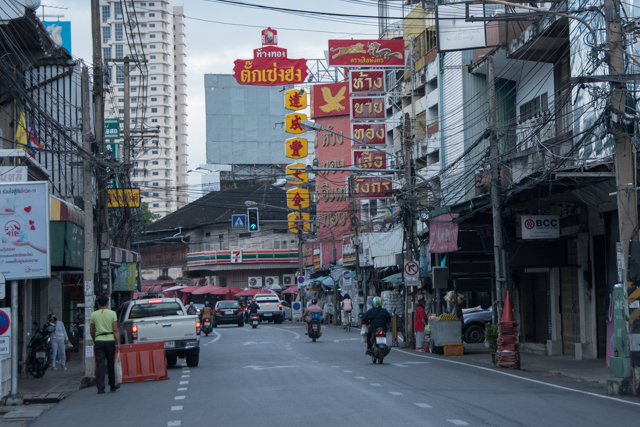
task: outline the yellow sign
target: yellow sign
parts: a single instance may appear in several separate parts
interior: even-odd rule
[[[307,213],[292,213],[288,215],[288,231],[294,233],[298,233],[300,229],[304,232],[308,232],[310,229],[310,215]]]
[[[308,153],[308,141],[303,138],[295,137],[297,138],[291,138],[286,140],[286,157],[294,159],[298,159],[307,157]]]
[[[285,130],[287,133],[298,134],[303,133],[306,131],[301,127],[300,122],[307,119],[307,115],[299,113],[292,113],[285,116]]]
[[[285,108],[291,110],[295,111],[300,110],[307,108],[307,93],[302,89],[296,90],[295,88],[294,90],[285,91]]]
[[[140,208],[140,189],[108,189],[108,208],[120,208],[124,207],[133,208]]]
[[[308,173],[303,170],[293,170],[290,168],[304,168],[306,165],[297,163],[295,164],[291,164],[286,166],[286,176],[289,176],[295,178],[295,181],[291,179],[290,183],[295,184],[300,184],[308,182]]]
[[[287,206],[292,209],[305,208],[309,207],[309,190],[299,188],[295,188],[287,191]]]

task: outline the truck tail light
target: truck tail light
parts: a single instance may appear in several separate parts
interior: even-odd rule
[[[138,339],[138,328],[135,324],[133,327],[132,325],[132,339],[135,341],[139,340]]]
[[[200,321],[196,321],[196,335],[199,336],[200,336],[201,332],[201,323]]]

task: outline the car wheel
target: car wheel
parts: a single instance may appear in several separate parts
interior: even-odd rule
[[[188,367],[197,367],[199,363],[199,354],[197,353],[193,354],[187,354],[186,358],[186,362]]]
[[[283,317],[285,316],[282,316],[273,322],[276,324],[282,324],[283,322]]]
[[[473,343],[480,343],[484,342],[484,330],[481,326],[477,325],[472,325],[466,329],[465,334],[465,341],[470,344]]]
[[[172,366],[177,364],[177,359],[178,359],[177,355],[167,355],[166,358],[167,364],[168,366]]]
[[[239,324],[238,322],[238,327],[243,327],[244,326],[244,322],[240,322]]]

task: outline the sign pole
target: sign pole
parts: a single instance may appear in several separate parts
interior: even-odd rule
[[[17,323],[18,315],[18,281],[11,281],[11,326],[10,324],[11,331],[11,336],[10,340],[11,346],[11,395],[17,395],[18,391],[18,321]]]

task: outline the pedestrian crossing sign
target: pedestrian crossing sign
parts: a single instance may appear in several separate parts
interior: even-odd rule
[[[240,214],[236,215],[232,215],[232,229],[245,229],[246,227],[246,214]]]

